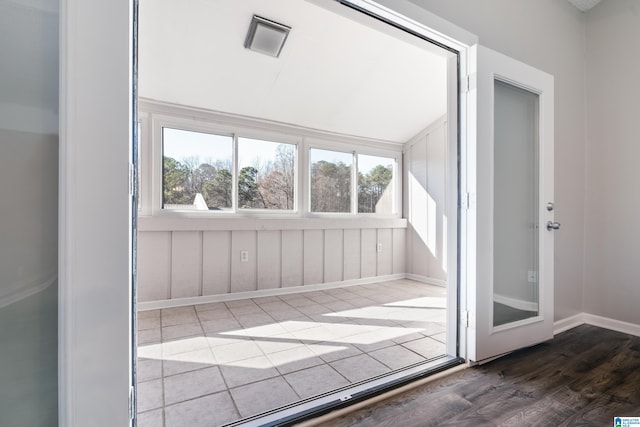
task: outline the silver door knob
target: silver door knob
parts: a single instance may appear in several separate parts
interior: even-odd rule
[[[548,221],[546,225],[547,230],[551,231],[560,229],[561,224],[557,222],[549,221]]]

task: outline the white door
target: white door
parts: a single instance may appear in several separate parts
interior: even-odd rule
[[[553,76],[486,48],[477,47],[477,134],[476,193],[475,298],[470,298],[470,311],[472,320],[467,331],[470,338],[469,360],[480,361],[553,338],[553,269],[554,231],[559,225],[553,222],[553,173],[554,83]]]

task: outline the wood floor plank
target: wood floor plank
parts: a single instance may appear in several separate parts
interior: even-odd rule
[[[640,416],[640,338],[587,325],[583,325],[556,336],[552,341],[512,353],[485,365],[473,367],[323,424],[327,427],[354,426],[478,426],[590,426],[611,425],[615,416]]]

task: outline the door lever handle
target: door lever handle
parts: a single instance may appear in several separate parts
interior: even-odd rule
[[[561,224],[557,222],[552,221],[548,221],[546,225],[547,230],[551,231],[560,229]]]

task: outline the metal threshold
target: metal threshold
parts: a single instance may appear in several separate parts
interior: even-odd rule
[[[257,415],[239,420],[225,425],[225,427],[258,427],[285,426],[292,425],[371,398],[384,393],[459,365],[465,363],[464,359],[447,355],[414,365],[358,383],[354,384],[311,398],[307,399]]]

